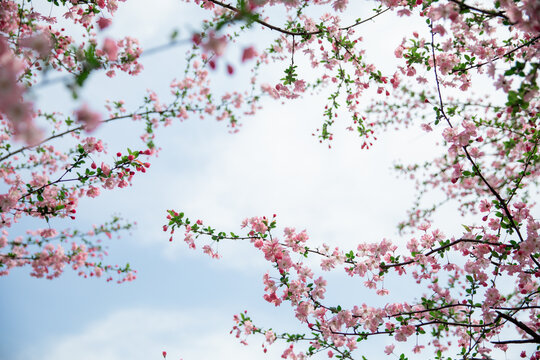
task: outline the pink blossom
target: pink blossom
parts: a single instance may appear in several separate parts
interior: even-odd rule
[[[109,176],[111,172],[111,168],[106,164],[102,162],[100,167],[102,171],[105,176]]]
[[[100,30],[103,30],[111,25],[112,21],[112,20],[107,18],[101,17],[97,20],[98,28],[99,26]]]
[[[384,296],[389,294],[389,291],[390,290],[382,288],[384,289],[379,289],[376,291],[377,295]]]
[[[244,322],[244,330],[246,334],[250,335],[255,328],[252,323],[252,322],[248,320]]]
[[[94,198],[100,195],[100,189],[96,187],[92,186],[91,185],[87,191],[86,195],[89,197]]]
[[[336,11],[338,11],[343,12],[346,8],[348,4],[348,0],[335,0],[332,5],[333,9]]]
[[[102,48],[105,53],[110,61],[116,61],[118,58],[118,47],[116,41],[110,38],[106,38],[104,41],[103,48]]]
[[[82,124],[87,132],[93,132],[101,123],[102,119],[100,114],[96,112],[90,110],[87,104],[84,105],[74,113],[76,117],[78,122]]]
[[[46,34],[42,32],[42,33],[35,34],[29,37],[22,38],[19,42],[19,45],[23,47],[30,48],[38,53],[40,57],[44,58],[48,56],[53,46],[53,43],[50,35]]]
[[[257,56],[257,52],[253,46],[251,46],[249,47],[244,49],[242,55],[242,62],[244,62]]]
[[[268,344],[272,344],[276,339],[276,336],[273,331],[269,330],[265,332],[265,337],[266,341]]]
[[[486,200],[487,199],[482,199],[480,202],[479,206],[479,210],[482,212],[489,212],[491,207],[491,203]]]
[[[408,9],[401,9],[397,11],[398,16],[402,17],[403,16],[410,16],[412,14],[410,10]]]
[[[44,238],[51,238],[57,235],[58,234],[57,230],[50,228],[48,229],[41,230],[39,233]]]
[[[213,52],[216,56],[222,56],[228,43],[226,35],[219,37],[216,36],[215,32],[211,31],[206,40],[202,45],[202,46],[205,51],[209,51]]]

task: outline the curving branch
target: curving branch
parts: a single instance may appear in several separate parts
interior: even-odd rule
[[[155,54],[160,52],[165,51],[177,46],[193,43],[191,39],[183,39],[179,40],[173,40],[168,43],[157,46],[143,51],[138,58],[142,58],[146,56]],[[46,78],[42,81],[34,85],[29,88],[30,90],[37,89],[51,85],[61,82],[65,82],[71,78],[70,74],[65,76],[60,76],[50,79]],[[94,69],[99,70],[104,68]]]
[[[75,132],[83,130],[85,126],[80,126],[69,129],[51,136],[34,145],[30,145],[22,147],[14,151],[8,153],[0,158],[0,162],[5,160],[12,156],[22,152],[39,146],[49,141],[66,135]],[[101,125],[102,124],[139,115],[141,116],[155,114],[161,114],[166,112],[170,110],[165,110],[161,111],[148,111],[140,113],[134,113],[126,115],[118,116],[114,117],[101,121]]]
[[[522,48],[533,44],[540,39],[540,35],[537,36],[524,43],[505,53],[499,56],[495,56],[494,58],[489,61],[473,65],[470,66],[463,69],[459,69],[453,70],[451,71],[452,75],[453,73],[464,72],[468,70],[481,67],[490,63],[506,57]]]
[[[257,18],[252,20],[259,24],[272,30],[277,31],[284,34],[294,36],[311,36],[320,34],[325,32],[321,30],[307,32],[294,32],[271,24],[263,20]],[[352,28],[367,22],[390,10],[390,8],[387,8],[378,12],[372,16],[366,19],[357,21],[351,25],[339,28],[339,30],[348,30]],[[227,9],[237,14],[242,14],[243,12],[239,9],[229,4],[216,0],[207,0],[214,4]]]
[[[509,219],[511,226],[516,232],[521,242],[525,241],[524,240],[518,225],[514,219],[509,209],[507,204],[496,189],[491,185],[483,175],[478,166],[468,151],[467,146],[463,146],[462,149],[472,166],[475,173],[487,187],[492,195],[496,198],[508,219]],[[438,96],[439,102],[439,108],[441,115],[446,121],[451,128],[454,128],[449,118],[444,111],[444,104],[440,87],[440,82],[438,77],[436,56],[435,55],[435,44],[433,28],[432,24],[430,24],[432,57],[433,63],[433,68]]]
[[[502,11],[490,10],[482,9],[465,3],[465,1],[453,0],[448,0],[451,2],[457,4],[460,8],[460,10],[467,10],[483,14],[488,16],[492,18],[495,17],[499,17],[508,21],[509,21],[509,18],[504,14],[506,13]]]
[[[472,243],[485,244],[493,246],[499,246],[504,244],[498,243],[493,243],[480,240],[460,238],[454,241],[434,249],[424,254],[420,254],[418,255],[429,256],[442,250],[452,247],[457,244],[461,242],[468,242]],[[416,262],[415,258],[410,260],[399,263],[381,265],[382,268],[385,269],[407,265]]]
[[[36,144],[30,145],[25,146],[13,151],[8,153],[0,158],[0,162],[5,160],[12,156],[27,150],[37,147],[54,139],[59,138],[71,133],[79,131],[84,130],[84,126],[82,125],[50,136]],[[129,118],[136,116],[158,115],[162,115],[173,111],[173,105],[175,105],[178,98],[176,98],[166,109],[162,110],[151,110],[140,112],[136,111],[130,114],[112,117],[108,119],[100,121],[102,125],[103,124],[114,121]],[[193,111],[195,112],[204,110],[198,107],[186,106],[186,111]],[[225,101],[224,104],[228,104]]]
[[[540,344],[540,335],[520,321],[506,314],[499,311],[496,311],[497,315],[512,323],[516,326],[521,329],[528,334],[532,336],[532,338],[530,342],[532,342]]]

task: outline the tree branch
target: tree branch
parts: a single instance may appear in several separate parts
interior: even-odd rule
[[[494,58],[489,61],[470,66],[463,69],[456,70],[452,70],[451,73],[462,72],[472,69],[481,67],[492,62],[508,56],[509,55],[524,47],[528,46],[534,43],[540,39],[540,35],[538,35],[530,40],[505,53],[505,54],[499,56],[495,56]]]
[[[279,27],[271,24],[263,20],[258,19],[254,19],[253,21],[263,26],[287,35],[296,36],[308,36],[317,35],[322,33],[325,31],[321,30],[307,32],[294,32]],[[362,24],[369,21],[386,12],[391,8],[387,8],[378,12],[372,16],[368,18],[354,23],[350,25],[345,27],[339,28],[339,30],[347,30],[354,27]],[[210,2],[227,9],[240,15],[242,12],[241,10],[229,4],[227,4],[217,0],[207,0]]]
[[[493,246],[499,246],[503,244],[497,243],[492,243],[480,240],[460,238],[448,244],[439,247],[428,252],[424,254],[417,254],[420,255],[429,256],[435,253],[445,249],[453,246],[461,242],[468,242],[472,243],[485,244]],[[411,259],[412,260],[405,261],[400,263],[390,264],[382,266],[384,269],[393,267],[397,267],[410,264],[415,262],[417,260]]]
[[[524,331],[528,334],[532,336],[533,340],[532,342],[540,344],[540,335],[539,335],[533,330],[527,326],[522,322],[506,314],[499,311],[495,312],[501,317],[512,323]]]
[[[510,222],[510,226],[515,230],[520,240],[523,242],[524,240],[519,229],[518,225],[515,221],[505,201],[501,196],[484,177],[479,168],[472,158],[467,149],[467,146],[463,146],[462,148],[467,158],[473,167],[475,174],[477,174],[481,180],[488,188],[491,193],[498,201],[504,211]],[[441,115],[446,121],[451,128],[453,128],[450,120],[444,111],[444,105],[441,92],[437,69],[437,65],[435,53],[435,45],[433,28],[430,23],[431,40],[432,38],[431,47],[432,51],[433,67],[436,83]]]
[[[492,344],[513,344],[532,343],[536,343],[538,342],[533,339],[524,339],[520,340],[515,340],[497,341],[491,341]]]
[[[504,19],[508,21],[509,19],[505,14],[503,11],[489,10],[487,10],[472,6],[467,4],[463,1],[454,0],[450,0],[450,2],[452,2],[456,4],[461,8],[459,9],[466,9],[486,15],[492,17],[499,17]]]

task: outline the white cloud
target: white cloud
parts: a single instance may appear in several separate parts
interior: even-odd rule
[[[34,343],[16,358],[22,360],[96,360],[137,360],[162,359],[162,351],[167,351],[167,360],[201,360],[228,359],[244,360],[271,359],[279,358],[282,352],[289,344],[278,342],[268,348],[268,353],[263,353],[261,345],[264,340],[262,336],[253,336],[248,338],[249,346],[242,345],[234,336],[229,334],[232,322],[229,314],[220,313],[214,309],[194,308],[187,310],[144,308],[130,308],[113,312],[81,328],[78,332],[52,339],[45,345]],[[366,355],[370,358],[380,357],[385,345],[393,343],[393,339],[385,336],[360,343],[357,353]],[[507,355],[510,360],[518,356],[519,349],[511,348]],[[396,352],[409,349],[412,344],[408,342],[397,347]],[[427,352],[417,355],[417,359],[428,359],[431,355]],[[325,359],[324,353],[314,357],[314,359]],[[424,344],[424,338],[419,343]],[[502,354],[497,351],[496,356]]]
[[[169,309],[134,308],[117,311],[93,322],[75,333],[56,338],[45,346],[35,346],[28,349],[19,359],[62,360],[119,360],[123,359],[138,360],[162,359],[161,351],[168,351],[167,359],[201,360],[221,358],[250,359],[264,358],[262,350],[257,346],[242,346],[229,332],[232,321],[230,314],[220,314],[213,310],[203,309],[191,309],[184,311]]]
[[[20,354],[16,360],[96,360],[141,360],[162,359],[162,351],[167,351],[167,360],[202,360],[231,359],[240,360],[277,359],[290,344],[279,341],[267,348],[267,353],[263,352],[264,337],[256,335],[247,338],[248,346],[242,345],[234,335],[229,334],[232,324],[230,313],[219,313],[216,309],[192,308],[186,310],[143,308],[130,308],[116,311],[94,321],[74,333],[50,339],[46,345],[35,343]],[[380,338],[370,345],[360,343],[360,352],[369,356],[381,355],[382,348],[389,342],[387,338]],[[325,351],[312,359],[325,359]],[[299,351],[303,348],[302,344],[295,346]]]

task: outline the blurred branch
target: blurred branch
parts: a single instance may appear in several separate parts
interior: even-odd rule
[[[147,50],[143,51],[140,57],[144,57],[149,55],[153,55],[160,52],[165,51],[177,46],[193,43],[191,39],[184,39],[182,40],[174,40],[168,43],[151,48]],[[45,79],[39,83],[31,87],[31,89],[37,89],[52,85],[57,83],[66,82],[72,77],[66,74],[66,76],[62,76],[51,79]]]

